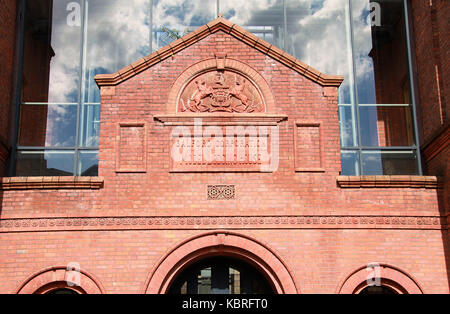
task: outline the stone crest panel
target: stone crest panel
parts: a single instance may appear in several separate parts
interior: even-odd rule
[[[178,101],[178,112],[215,113],[213,112],[228,113],[259,113],[265,111],[265,105],[263,99],[259,90],[249,79],[238,73],[227,70],[216,70],[200,74],[190,81],[183,90]]]

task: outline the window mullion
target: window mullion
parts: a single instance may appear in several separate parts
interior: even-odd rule
[[[354,112],[353,116],[354,120],[354,125],[356,125],[356,145],[358,148],[358,154],[359,174],[356,175],[362,175],[361,148],[360,150],[361,144],[360,121],[358,103],[359,105],[356,79],[355,81],[356,73],[355,52],[354,41],[353,20],[352,5],[351,0],[348,0],[346,7],[347,12],[346,17],[348,20],[349,46],[348,52],[350,56],[351,62],[351,69],[349,72],[349,76],[351,81],[350,88],[351,97],[353,104]]]
[[[80,68],[79,91],[79,97],[77,113],[76,138],[75,150],[74,163],[74,175],[77,176],[79,175],[79,151],[81,136],[83,129],[81,126],[82,121],[81,116],[82,112],[84,112],[84,102],[86,78],[85,77],[86,70],[87,38],[88,12],[88,0],[83,0],[82,9],[83,14],[82,17],[82,29],[81,40],[80,63],[81,70]]]
[[[406,38],[408,65],[409,75],[410,89],[412,105],[412,110],[414,130],[415,143],[417,148],[416,151],[418,163],[418,169],[419,175],[423,175],[420,146],[418,126],[417,115],[417,110],[416,112],[417,104],[417,97],[413,67],[413,51],[411,45],[411,37],[410,30],[409,13],[408,0],[404,0],[404,8],[405,24]]]

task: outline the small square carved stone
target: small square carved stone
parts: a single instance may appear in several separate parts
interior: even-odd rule
[[[208,188],[208,199],[211,200],[224,200],[235,199],[235,186],[233,185],[209,185]]]

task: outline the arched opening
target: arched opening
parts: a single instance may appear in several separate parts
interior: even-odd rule
[[[199,261],[188,267],[178,275],[170,286],[168,293],[171,294],[273,294],[274,292],[271,286],[265,277],[255,268],[251,265],[236,258],[224,257],[213,257]]]
[[[409,294],[408,291],[397,282],[389,279],[384,278],[380,278],[380,283],[376,285],[369,285],[366,281],[361,283],[353,292],[353,294],[371,295],[372,294],[385,294],[389,295],[398,294]]]
[[[248,236],[228,231],[212,231],[205,234],[196,235],[184,241],[177,245],[165,255],[161,259],[150,274],[145,284],[144,293],[155,294],[180,293],[199,293],[199,286],[203,289],[205,285],[211,286],[211,290],[216,291],[228,285],[228,293],[238,294],[237,285],[230,286],[230,280],[235,280],[239,277],[239,293],[261,293],[294,294],[299,293],[291,274],[286,265],[275,252],[263,244]],[[219,269],[217,279],[220,282],[216,284],[213,268]],[[206,276],[209,267],[212,275]],[[193,281],[188,287],[188,280]],[[211,285],[206,281],[211,279]],[[255,280],[259,282],[253,286]],[[240,280],[241,274],[244,279]]]
[[[337,290],[337,293],[344,294],[422,294],[423,292],[422,288],[418,285],[417,281],[412,278],[411,275],[402,270],[397,267],[386,264],[372,264],[371,265],[378,265],[369,267],[367,266],[361,267],[350,273],[340,285]],[[375,285],[371,285],[375,279],[379,282]],[[377,277],[373,277],[376,272]],[[369,276],[371,272],[373,276]]]
[[[40,271],[27,278],[17,289],[14,293],[21,294],[103,294],[105,291],[98,280],[91,274],[83,270],[74,271],[73,269],[68,269],[67,266],[55,266]],[[71,282],[76,279],[78,279],[74,282]]]
[[[66,295],[70,295],[87,294],[87,293],[84,289],[79,286],[73,285],[69,285],[67,282],[63,281],[57,281],[53,282],[50,282],[40,287],[35,291],[34,290],[33,294]]]

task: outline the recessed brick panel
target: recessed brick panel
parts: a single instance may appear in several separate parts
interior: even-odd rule
[[[146,128],[144,123],[124,123],[119,125],[118,130],[116,168],[116,172],[146,172]]]
[[[322,144],[320,123],[312,122],[297,122],[295,125],[295,130],[294,134],[295,138],[294,142],[295,144],[295,159],[296,171],[301,172],[319,172],[324,171],[322,160]]]

